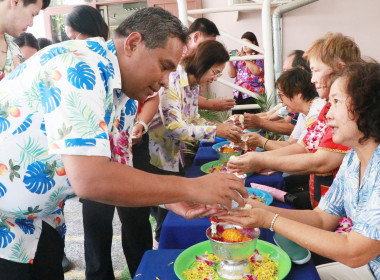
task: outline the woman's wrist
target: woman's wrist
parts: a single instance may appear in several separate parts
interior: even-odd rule
[[[143,129],[142,131],[144,135],[148,130],[148,127],[146,123],[145,122],[141,120],[137,120],[135,124],[134,125],[134,126],[141,125]]]

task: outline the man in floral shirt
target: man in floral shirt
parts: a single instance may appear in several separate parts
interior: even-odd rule
[[[118,139],[121,133],[128,132],[135,114],[134,99],[142,101],[163,85],[167,85],[169,74],[176,69],[187,35],[179,20],[161,8],[147,8],[137,12],[122,23],[115,32],[112,40],[106,43],[103,39],[95,38],[82,41],[69,41],[46,48],[18,67],[0,83],[0,276],[5,279],[64,279],[61,263],[63,252],[63,242],[58,233],[65,233],[65,224],[61,210],[66,197],[75,193],[80,197],[114,205],[126,206],[153,205],[183,201],[230,205],[232,199],[244,203],[236,190],[246,197],[244,186],[232,175],[207,176],[191,179],[154,175],[135,170],[126,165],[110,161],[111,150],[109,138]],[[207,212],[202,204],[195,208],[185,207],[190,204],[181,203],[179,213],[193,217]],[[124,154],[129,152],[129,146],[125,145]]]

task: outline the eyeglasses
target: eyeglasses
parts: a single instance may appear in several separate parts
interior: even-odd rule
[[[214,77],[218,78],[222,76],[222,72],[221,72],[217,70],[211,69],[212,72]]]

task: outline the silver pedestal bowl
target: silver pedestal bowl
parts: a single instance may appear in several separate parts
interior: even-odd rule
[[[209,240],[214,254],[220,258],[220,262],[217,269],[217,273],[223,278],[228,279],[242,279],[245,275],[250,274],[249,267],[249,258],[254,252],[260,232],[259,228],[249,229],[243,229],[243,235],[252,239],[242,242],[224,242],[216,240],[211,237],[211,226],[206,231],[206,235]],[[242,227],[234,225],[223,223],[218,223],[217,227],[223,226],[224,229],[233,228],[241,230]]]

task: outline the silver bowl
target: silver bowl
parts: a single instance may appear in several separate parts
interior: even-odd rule
[[[216,149],[217,155],[218,153],[219,160],[222,164],[226,164],[232,155],[233,156],[237,156],[241,155],[242,151],[242,149],[237,151],[231,152],[223,152],[221,151],[222,147],[220,147]]]
[[[211,238],[211,226],[206,231],[206,235],[210,242],[213,253],[221,259],[217,269],[217,273],[222,277],[226,279],[240,279],[246,275],[250,273],[249,268],[249,262],[248,258],[253,254],[256,247],[257,241],[261,231],[257,228],[251,229],[244,229],[245,233],[244,235],[253,239],[247,241],[234,243],[218,241]],[[218,223],[217,226],[222,226],[226,229],[231,228],[242,229],[242,227],[234,225],[223,223]]]

